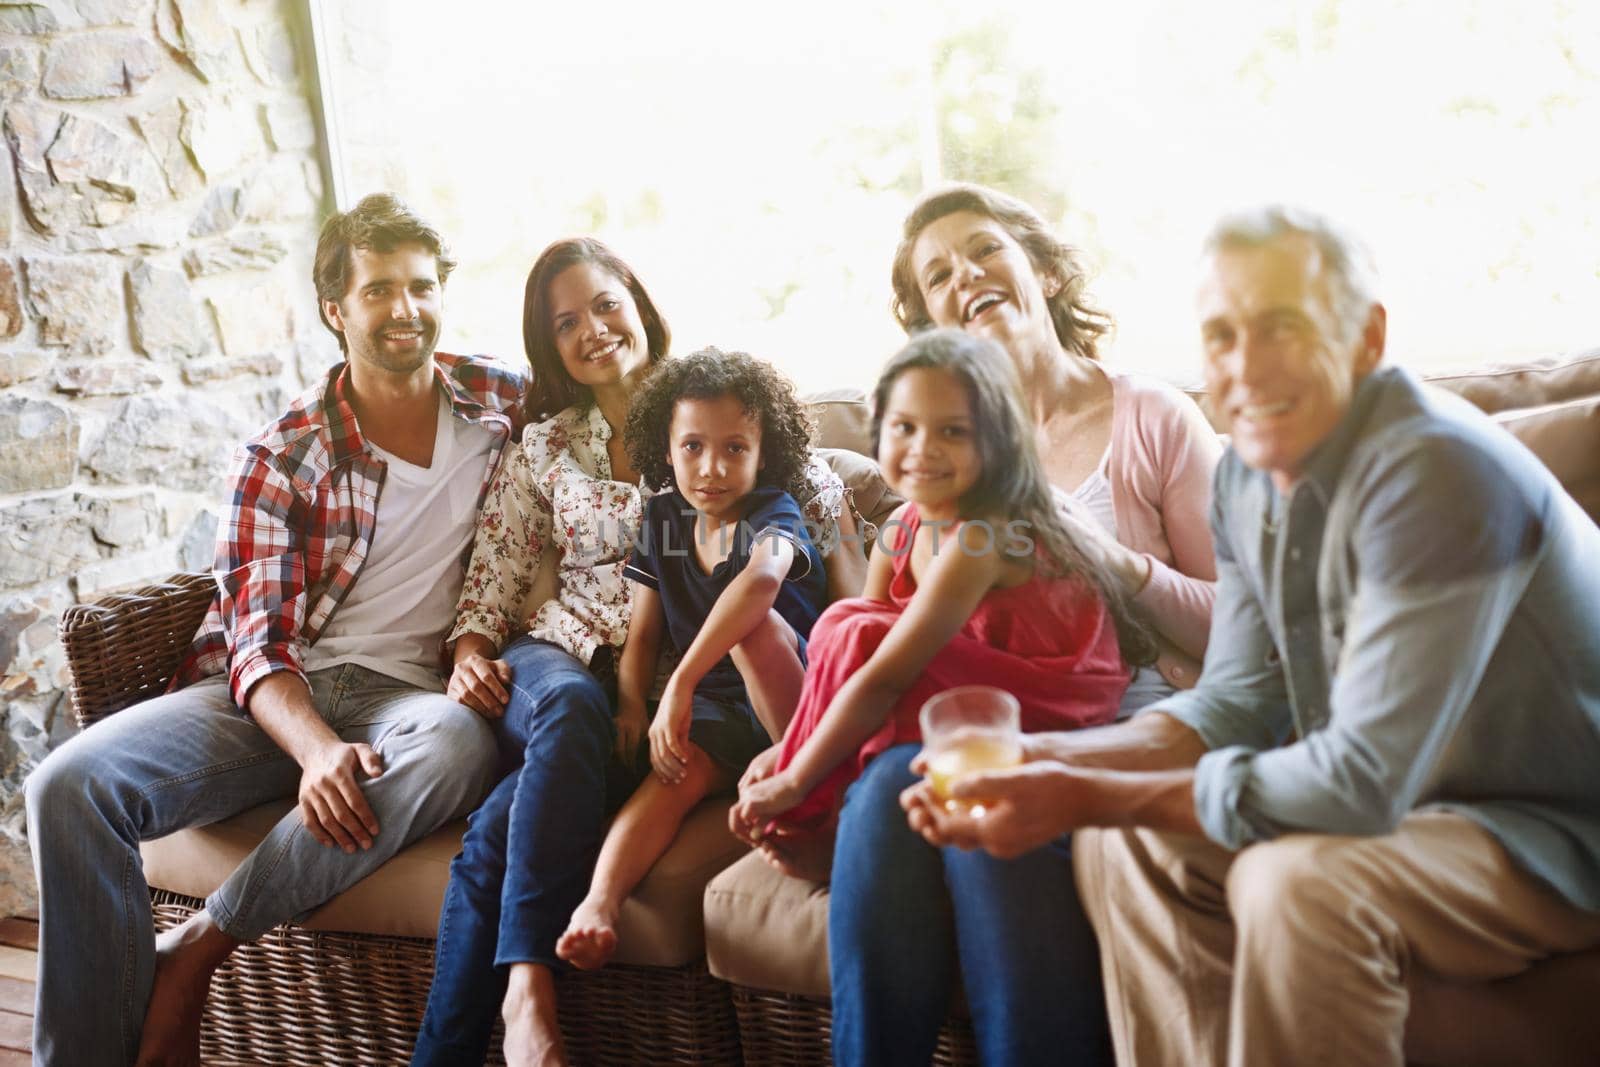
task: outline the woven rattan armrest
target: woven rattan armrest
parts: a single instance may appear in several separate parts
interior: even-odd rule
[[[162,694],[195,634],[217,589],[211,573],[179,572],[166,581],[130,592],[108,596],[98,601],[69,607],[61,619],[59,634],[70,668],[72,709],[80,729],[132,704]]]

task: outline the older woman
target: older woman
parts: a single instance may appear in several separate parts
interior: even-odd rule
[[[910,331],[931,323],[989,337],[1006,348],[1018,370],[1037,429],[1046,472],[1162,646],[1158,663],[1136,675],[1122,709],[1128,713],[1179,686],[1192,685],[1205,649],[1215,576],[1207,515],[1211,474],[1222,449],[1202,414],[1184,394],[1157,381],[1106,369],[1095,345],[1110,323],[1087,303],[1078,259],[1027,205],[989,189],[965,184],[935,191],[916,203],[906,221],[892,272],[897,319]],[[929,845],[907,825],[897,796],[918,777],[910,766],[919,746],[903,744],[878,756],[846,795],[835,840],[829,920],[834,1054],[840,1064],[928,1064],[958,966],[984,1064],[1110,1062],[1096,946],[1076,896],[1067,839],[1011,861]]]
[[[622,432],[635,391],[652,364],[666,357],[671,333],[653,301],[628,265],[596,239],[569,239],[550,245],[533,265],[525,289],[523,336],[535,379],[521,447],[508,454],[482,506],[479,530],[457,611],[450,695],[496,720],[503,746],[519,763],[471,818],[461,853],[454,861],[440,920],[434,980],[413,1063],[483,1063],[497,1009],[506,1020],[506,1058],[509,1063],[562,1062],[553,977],[556,942],[584,895],[609,809],[629,793],[638,779],[628,768],[640,738],[618,729],[614,716],[615,660],[629,626],[630,596],[621,573],[646,494],[623,446]],[[831,590],[858,591],[866,567],[853,528],[843,485],[814,457],[806,470],[800,502],[828,566]],[[530,605],[542,564],[555,566],[555,594]]]

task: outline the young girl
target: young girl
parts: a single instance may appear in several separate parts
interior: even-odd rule
[[[647,733],[653,776],[645,780],[618,814],[602,847],[590,888],[556,947],[558,956],[585,970],[603,966],[615,949],[617,913],[628,894],[669,846],[684,816],[707,794],[731,786],[753,756],[783,734],[802,688],[807,635],[826,602],[825,571],[790,491],[808,461],[809,427],[791,386],[769,366],[744,354],[708,349],[662,365],[642,387],[627,417],[626,448],[648,486],[673,488],[649,500],[624,576],[634,584],[632,616],[618,667],[618,733],[637,736],[646,723],[645,699],[655,676],[663,631],[680,655]]]
[[[1110,722],[1131,676],[1127,663],[1153,660],[1153,643],[1131,616],[1117,585],[1062,521],[1042,469],[1030,424],[1022,411],[1012,363],[995,344],[952,329],[921,334],[888,363],[874,391],[874,429],[883,476],[908,501],[887,522],[871,561],[864,597],[835,603],[818,622],[813,638],[812,663],[793,721],[774,757],[765,757],[747,772],[731,820],[736,832],[753,842],[773,831],[795,832],[829,827],[844,789],[874,756],[890,746],[919,739],[918,710],[929,697],[953,686],[979,684],[999,685],[1019,698],[1025,733]]]

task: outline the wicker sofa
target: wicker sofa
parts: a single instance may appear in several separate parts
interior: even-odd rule
[[[207,1063],[328,1064],[390,1064],[408,1059],[432,975],[433,940],[449,867],[465,827],[464,820],[439,829],[403,851],[376,872],[296,925],[284,926],[235,954],[215,979],[201,1039]],[[742,1059],[729,987],[704,969],[701,901],[708,879],[746,851],[727,830],[727,798],[709,800],[692,813],[676,841],[623,907],[615,962],[600,973],[564,975],[560,1000],[564,1032],[574,1061],[595,1064],[738,1064]],[[216,588],[209,573],[180,573],[160,584],[68,609],[59,628],[72,675],[71,699],[79,728],[164,691]],[[286,798],[220,822],[145,843],[142,852],[158,930],[176,925],[194,911],[292,804]],[[859,392],[846,390],[807,398],[822,441],[858,444],[854,449],[824,449],[825,457],[851,488],[858,509],[871,522],[881,521],[896,504],[859,445],[867,435],[867,410]],[[541,575],[533,594],[548,593],[549,575]]]
[[[623,909],[616,962],[599,973],[564,975],[561,992],[562,1023],[574,1062],[601,1064],[816,1064],[828,1062],[826,888],[777,876],[743,851],[725,830],[726,802],[707,801]],[[217,976],[202,1033],[207,1063],[388,1064],[407,1059],[431,978],[433,937],[443,888],[464,824],[458,822],[429,835],[299,924],[284,926],[236,954]],[[209,574],[180,574],[159,585],[74,607],[62,618],[61,633],[72,673],[72,706],[81,726],[163,691],[214,590]],[[1548,463],[1589,513],[1600,520],[1600,351],[1434,378],[1493,413]],[[1496,990],[1440,988],[1425,990],[1416,1014],[1431,1024],[1413,1043],[1429,1063],[1479,1063],[1509,1026],[1544,1035],[1589,1034],[1586,1050],[1600,1046],[1600,1023],[1584,1003],[1600,992],[1600,953],[1554,962]],[[145,844],[144,857],[159,929],[183,921],[288,807],[288,801]],[[894,505],[868,459],[867,414],[860,392],[843,391],[811,397],[820,441],[868,520],[880,521]],[[941,1039],[938,1063],[975,1063],[970,1034],[957,1005]],[[1512,1062],[1559,1062],[1546,1055]]]

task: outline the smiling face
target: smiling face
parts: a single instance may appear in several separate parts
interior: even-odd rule
[[[1355,386],[1382,358],[1385,314],[1381,305],[1372,304],[1362,328],[1348,339],[1341,330],[1317,245],[1302,233],[1288,233],[1258,245],[1225,246],[1207,260],[1198,297],[1207,384],[1213,406],[1229,426],[1235,451],[1247,465],[1269,473],[1280,492],[1286,492],[1300,477],[1309,456],[1333,431],[1349,407]]]
[[[648,338],[635,301],[623,282],[598,264],[586,261],[575,264],[555,276],[549,283],[550,330],[563,367],[576,383],[594,389],[615,386],[645,368],[649,362]]]
[[[885,401],[878,446],[878,461],[886,481],[899,495],[916,503],[925,518],[948,519],[957,517],[959,501],[976,484],[982,472],[971,402],[963,382],[948,370],[916,366],[901,373],[892,383]]]
[[[402,243],[386,253],[358,247],[350,250],[349,284],[345,293],[338,301],[326,300],[321,306],[328,321],[344,338],[350,362],[363,370],[374,370],[388,374],[410,375],[428,366],[437,341],[443,302],[436,255],[419,243]]]
[[[667,434],[674,480],[681,494],[697,511],[719,524],[742,518],[744,500],[755,487],[761,468],[761,424],[758,417],[746,411],[737,397],[726,394],[711,398],[683,398],[676,401]]]
[[[1018,341],[1032,345],[1053,343],[1056,335],[1046,300],[1060,289],[1058,278],[1040,278],[1025,250],[997,220],[977,212],[957,211],[928,223],[912,244],[911,268],[931,319],[937,326],[960,328],[973,335],[987,337],[1009,347]]]

